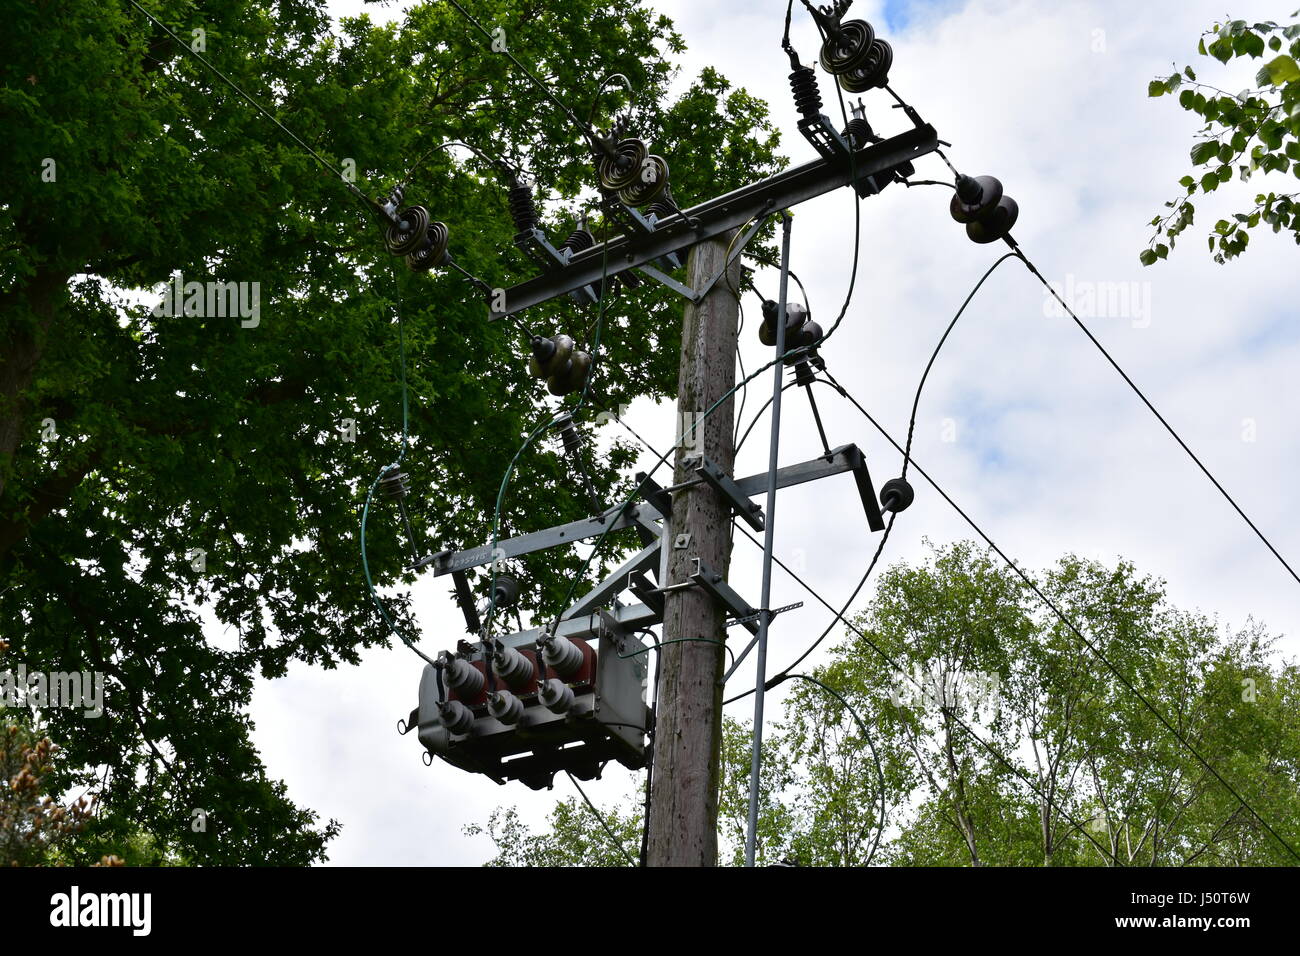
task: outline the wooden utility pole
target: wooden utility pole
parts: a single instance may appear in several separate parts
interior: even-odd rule
[[[726,635],[724,610],[700,587],[671,591],[666,594],[654,750],[647,861],[650,866],[712,866],[717,864],[717,829],[721,734],[723,646]],[[739,288],[739,256],[728,271],[699,302],[686,305],[682,333],[678,402],[679,444],[676,451],[674,485],[697,477],[683,465],[683,458],[700,453],[730,475],[734,465],[734,396],[729,396],[691,432],[691,425],[734,387],[739,303],[732,289]],[[731,508],[711,486],[702,482],[673,494],[667,585],[686,583],[697,568],[694,558],[725,578],[729,567]],[[688,264],[688,286],[697,290],[723,268],[732,232],[692,246]]]

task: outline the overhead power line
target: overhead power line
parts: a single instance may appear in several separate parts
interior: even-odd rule
[[[1058,805],[1053,797],[1042,789],[1036,782],[966,723],[951,708],[944,712],[946,718],[954,722],[961,730],[1047,803],[1050,808],[1083,834],[1099,851],[1109,857],[1118,866],[1126,865],[1111,850],[1101,844],[1087,832],[1086,827]],[[843,624],[897,672],[919,689],[924,690],[923,685],[894,658],[882,649],[860,628],[845,616],[845,610],[837,610],[829,601],[779,558],[774,557],[774,562],[808,593],[834,615],[832,625],[837,622]],[[736,526],[757,548],[762,545],[743,528]],[[778,682],[792,676],[783,672],[772,680]]]
[[[940,495],[1056,616],[1175,738],[1299,863],[1300,853],[1269,824],[1255,809],[1208,761],[1165,716],[1159,709],[1155,707],[1109,659],[1039,587],[989,536],[918,464],[915,468]],[[845,398],[901,453],[906,454],[904,450],[875,419],[833,377],[828,375],[831,385]]]
[[[373,210],[376,204],[344,176],[342,172],[293,132],[234,81],[190,45],[185,43],[177,34],[135,0],[128,0],[132,5],[157,26],[165,32],[185,51],[195,58],[213,74],[219,78],[277,127],[296,144],[304,150],[322,167],[336,176],[351,193]]]
[[[1055,290],[1018,246],[1013,252],[1065,310],[1080,329],[1131,389],[1141,400],[1189,457],[1296,582],[1300,584],[1300,576],[1296,571],[1183,439],[1086,325]]]

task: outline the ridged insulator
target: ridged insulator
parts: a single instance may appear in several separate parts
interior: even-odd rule
[[[580,228],[573,231],[564,241],[561,247],[570,250],[574,253],[579,252],[591,247],[595,244],[595,238],[593,234],[586,229]]]
[[[789,80],[794,96],[795,106],[803,117],[810,119],[816,118],[822,111],[822,101],[815,74],[812,68],[805,66],[799,66],[789,76]]]
[[[845,139],[856,149],[861,149],[874,142],[874,132],[866,119],[859,117],[849,121],[842,134]]]
[[[440,717],[445,727],[453,734],[466,734],[473,727],[475,717],[469,707],[459,701],[451,700],[442,703],[439,708]]]
[[[409,491],[409,476],[395,467],[387,471],[379,483],[379,489],[385,496],[395,499],[404,499]]]
[[[549,667],[556,671],[561,677],[568,678],[579,670],[583,663],[583,654],[581,648],[565,637],[556,635],[542,647],[542,660]]]
[[[522,717],[524,710],[524,704],[518,697],[508,691],[502,691],[489,695],[487,707],[488,713],[503,724],[510,725],[517,724]]]
[[[448,686],[462,697],[473,698],[477,696],[482,689],[485,681],[484,673],[464,659],[456,658],[447,663],[445,667],[445,673]]]
[[[646,210],[647,214],[653,214],[659,222],[678,212],[673,203],[665,197],[650,204]]]
[[[582,446],[582,440],[575,428],[571,415],[567,414],[553,421],[553,425],[557,430],[561,437],[565,453],[574,456],[580,453]]]
[[[544,682],[539,689],[539,700],[550,711],[557,714],[566,714],[572,709],[575,698],[573,690],[561,680],[553,678]]]
[[[535,666],[531,661],[515,648],[502,646],[498,650],[492,660],[493,672],[510,687],[521,687],[527,685],[535,677]]]
[[[517,183],[509,189],[508,196],[509,213],[516,229],[520,232],[527,232],[534,228],[538,221],[538,214],[535,206],[531,187],[522,183]]]

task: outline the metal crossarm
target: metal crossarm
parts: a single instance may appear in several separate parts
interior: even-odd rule
[[[442,575],[493,562],[493,558],[506,559],[602,535],[608,530],[613,531],[634,527],[646,528],[658,536],[660,528],[654,523],[662,519],[662,514],[651,505],[643,504],[629,508],[611,525],[607,524],[608,514],[567,523],[498,542],[495,549],[490,544],[462,551],[449,551],[436,555],[431,565],[435,575]]]
[[[734,480],[715,463],[702,455],[688,460],[696,463],[693,468],[699,476],[727,499],[740,518],[744,520],[757,532],[764,529],[764,519],[761,507],[744,494]]]
[[[734,615],[741,624],[757,636],[759,625],[756,617],[757,613],[738,593],[727,584],[722,575],[715,572],[697,559],[698,570],[691,575],[691,581],[712,595],[715,600]]]
[[[504,296],[489,296],[489,318],[495,321],[585,286],[598,284],[603,276],[613,276],[683,250],[696,243],[741,227],[764,213],[786,209],[847,185],[863,181],[938,149],[938,133],[927,123],[855,152],[852,163],[845,158],[830,160],[823,158],[780,173],[667,217],[649,234],[616,237],[575,254],[564,267],[503,290]]]

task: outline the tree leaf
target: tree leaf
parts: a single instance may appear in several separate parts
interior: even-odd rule
[[[1214,140],[1209,140],[1195,144],[1190,153],[1191,160],[1194,165],[1202,165],[1208,162],[1212,158],[1217,155],[1219,146],[1218,142]]]
[[[1257,81],[1261,86],[1268,85],[1280,86],[1300,79],[1300,68],[1295,59],[1288,55],[1281,55],[1268,62],[1259,72],[1257,76]]]

